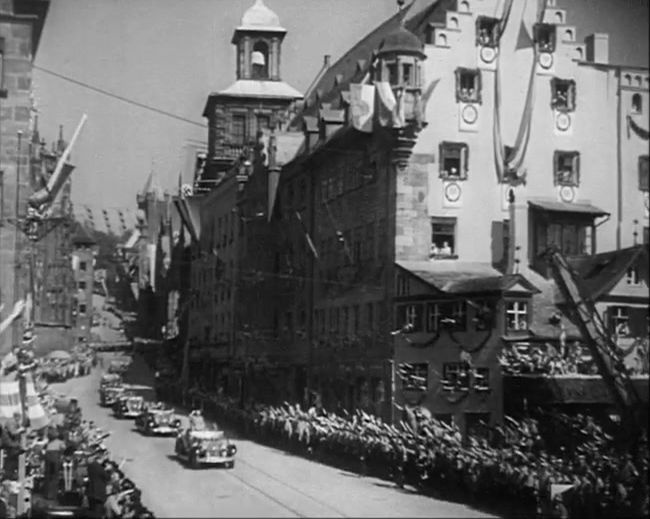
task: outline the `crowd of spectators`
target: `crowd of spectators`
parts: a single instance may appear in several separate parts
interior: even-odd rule
[[[543,375],[556,376],[579,375],[598,375],[599,371],[590,353],[584,345],[575,342],[566,347],[557,348],[549,343],[536,344],[520,343],[513,343],[504,347],[499,357],[500,364],[504,373],[510,375]],[[624,362],[629,375],[645,375],[649,374],[648,365],[648,341],[646,337],[645,340],[637,340],[624,357]]]

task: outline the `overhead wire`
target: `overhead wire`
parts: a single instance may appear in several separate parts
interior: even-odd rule
[[[68,82],[106,96],[161,115],[190,124],[204,128],[206,128],[205,124],[187,118],[167,111],[135,100],[109,91],[60,73],[56,72],[44,67],[34,64],[33,68]]]

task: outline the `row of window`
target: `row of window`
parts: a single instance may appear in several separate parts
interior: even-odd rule
[[[478,16],[476,22],[476,43],[478,46],[498,48],[501,34],[501,19],[484,16]],[[552,24],[542,23],[536,23],[533,27],[533,32],[534,40],[537,50],[541,52],[554,52],[556,47],[556,26]]]
[[[443,141],[439,146],[440,162],[440,178],[447,180],[464,180],[468,178],[469,149],[467,144],[463,143]],[[580,151],[571,151],[555,150],[553,160],[554,186],[565,186],[580,187]],[[648,175],[649,165],[648,155],[641,155],[638,160],[638,185],[640,190],[648,192]]]
[[[211,249],[214,248],[219,249],[233,243],[235,234],[235,230],[237,215],[233,213],[234,214],[226,214],[218,218],[215,223],[213,220],[209,235],[212,235],[212,242],[207,246]]]
[[[347,156],[337,161],[331,169],[329,173],[324,175],[320,182],[320,198],[323,203],[336,198],[365,184],[374,182],[377,178],[378,171],[376,162],[368,162],[361,157],[354,158]]]
[[[314,328],[319,334],[333,333],[345,335],[359,333],[362,329],[367,332],[375,330],[381,315],[381,303],[367,302],[369,303],[346,306],[333,307],[326,309],[318,309],[314,311]]]
[[[243,146],[256,139],[258,132],[270,129],[271,125],[271,116],[266,114],[255,114],[255,123],[254,134],[251,134],[250,122],[250,118],[248,114],[240,113],[232,113],[231,118],[230,132],[228,135],[228,141],[230,145]]]
[[[334,236],[320,242],[321,259],[321,269],[326,270],[342,266],[357,265],[365,261],[371,261],[381,256],[386,246],[387,232],[385,219],[381,219],[378,223],[372,222],[344,231],[340,231]]]
[[[460,362],[449,362],[443,363],[442,376],[442,387],[443,391],[467,391],[471,389],[480,391],[490,389],[489,381],[490,375],[489,368],[471,367],[466,363]],[[403,390],[411,390],[426,391],[430,388],[429,367],[429,363],[410,363],[399,368],[399,374],[402,384]]]
[[[433,333],[443,330],[464,331],[468,330],[469,322],[466,303],[462,301],[448,301],[444,302],[424,302],[403,304],[396,307],[396,328],[406,333],[425,332]],[[524,331],[528,329],[529,323],[529,302],[524,300],[506,301],[505,310],[506,330],[511,331]],[[485,330],[490,328],[492,324],[489,311],[482,314],[476,314],[471,321],[471,328],[477,330]],[[490,304],[486,302],[477,302],[477,307],[491,308]]]

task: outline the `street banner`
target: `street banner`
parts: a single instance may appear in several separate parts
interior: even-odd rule
[[[373,129],[373,121],[375,102],[375,86],[370,84],[350,84],[350,107],[352,123],[353,127],[359,131],[371,133]]]

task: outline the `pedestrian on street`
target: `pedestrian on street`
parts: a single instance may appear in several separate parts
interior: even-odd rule
[[[104,507],[107,496],[107,486],[110,482],[110,478],[108,473],[104,466],[103,462],[105,456],[100,453],[96,453],[92,458],[87,468],[88,480],[88,488],[87,492],[89,509],[93,517],[103,517],[104,513]]]
[[[46,499],[55,500],[58,495],[60,475],[62,468],[62,457],[65,446],[61,436],[60,432],[55,429],[48,429],[48,443],[45,452],[45,467],[44,474]]]
[[[17,479],[18,461],[19,455],[26,451],[21,447],[20,437],[24,429],[22,426],[22,416],[20,412],[15,412],[12,418],[5,425],[2,430],[2,448],[5,452],[4,470],[5,476],[9,479]]]

